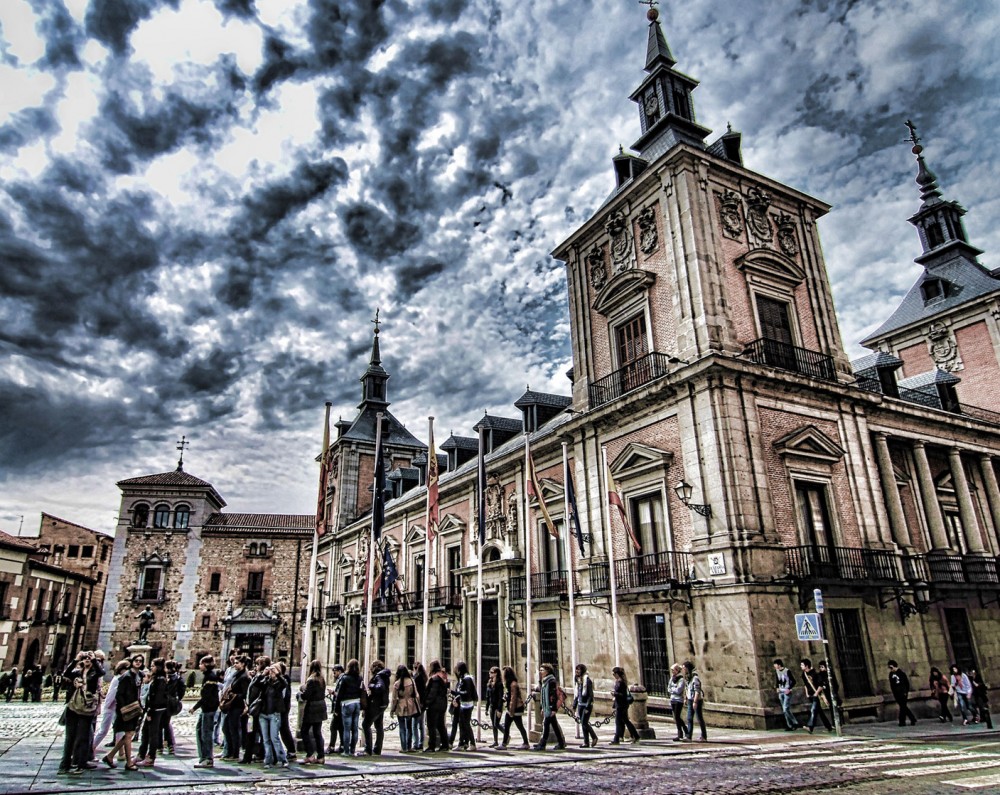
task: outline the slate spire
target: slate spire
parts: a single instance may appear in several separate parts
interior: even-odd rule
[[[381,359],[379,339],[380,327],[379,311],[377,310],[373,321],[374,325],[373,340],[371,353],[368,367],[361,378],[363,388],[362,401],[359,406],[362,410],[365,406],[382,407],[388,406],[386,385],[389,375],[381,365]]]

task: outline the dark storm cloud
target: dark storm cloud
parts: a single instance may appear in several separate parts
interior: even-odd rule
[[[291,44],[272,34],[268,34],[265,39],[263,50],[264,62],[253,77],[251,83],[254,94],[265,94],[275,84],[289,79],[308,65],[305,59],[301,54],[297,54]]]
[[[256,10],[254,0],[215,0],[216,7],[226,16],[235,16],[248,19],[256,17]]]
[[[256,406],[260,414],[259,429],[274,431],[286,426],[290,417],[303,412],[309,412],[329,399],[336,404],[348,403],[357,398],[357,387],[353,379],[344,379],[342,375],[351,365],[350,360],[337,356],[338,350],[331,347],[329,351],[337,360],[313,361],[297,355],[277,359],[267,363],[261,369],[260,374],[262,378],[261,388],[256,395]]]
[[[229,351],[217,347],[206,355],[198,357],[186,365],[180,379],[181,383],[197,393],[212,393],[224,391],[237,380],[241,373],[241,364],[239,358]]]
[[[31,0],[32,7],[38,17],[37,29],[46,42],[45,55],[40,65],[51,68],[76,68],[81,65],[78,55],[78,48],[82,46],[85,40],[84,34],[80,27],[70,15],[62,0]]]
[[[350,204],[341,209],[341,217],[347,238],[361,258],[382,262],[395,255],[400,254],[416,243],[420,237],[420,230],[416,225],[391,216],[372,204],[360,202]]]
[[[401,293],[400,298],[405,300],[410,298],[421,289],[435,276],[444,271],[446,266],[442,262],[429,261],[407,263],[403,265],[396,271],[397,289]]]
[[[117,55],[123,55],[128,49],[128,40],[131,33],[141,21],[150,17],[157,8],[164,7],[177,8],[180,0],[91,0],[85,19],[87,33],[105,44]]]
[[[22,110],[12,115],[11,120],[0,127],[0,151],[12,151],[54,133],[58,128],[58,123],[50,109],[45,107],[36,107]]]
[[[319,67],[332,67],[344,63],[364,63],[387,39],[390,32],[383,12],[384,0],[356,0],[350,3],[339,0],[312,0],[310,17],[306,31]]]

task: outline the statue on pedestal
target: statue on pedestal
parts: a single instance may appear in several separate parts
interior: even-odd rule
[[[148,643],[148,634],[149,630],[156,621],[155,614],[149,606],[146,606],[143,611],[135,616],[139,621],[139,631],[138,644],[144,644]]]

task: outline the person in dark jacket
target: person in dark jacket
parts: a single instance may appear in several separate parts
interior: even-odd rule
[[[565,738],[558,723],[558,712],[557,707],[558,695],[557,691],[558,685],[554,673],[554,667],[548,663],[544,663],[539,670],[540,692],[540,701],[543,718],[543,729],[538,744],[534,746],[534,750],[545,751],[550,730],[553,734],[556,742],[555,749],[561,750],[566,748]]]
[[[284,662],[280,661],[277,663],[281,675],[287,685],[284,707],[281,713],[280,734],[282,742],[285,747],[287,757],[290,763],[296,760],[296,743],[290,727],[290,717],[292,698],[292,686],[287,667]]]
[[[993,724],[989,706],[989,687],[976,667],[970,667],[968,670],[968,677],[972,685],[973,690],[972,697],[972,704],[976,712],[975,720],[986,724],[987,729],[993,730]]]
[[[199,667],[203,676],[201,688],[198,701],[191,707],[191,712],[201,710],[196,726],[196,739],[199,761],[193,767],[206,768],[214,767],[214,752],[213,737],[216,713],[219,707],[220,696],[219,685],[219,677],[215,668],[215,661],[213,655],[208,655],[199,660]]]
[[[348,662],[345,672],[338,681],[338,695],[337,700],[341,712],[343,724],[343,755],[351,757],[355,755],[358,742],[358,727],[361,711],[362,698],[365,694],[360,674],[360,665],[357,659],[353,659]]]
[[[478,693],[476,689],[475,681],[469,673],[467,665],[464,661],[459,661],[454,668],[458,696],[459,720],[459,749],[463,750],[476,751],[475,739],[471,724],[472,714],[478,700]]]
[[[484,692],[487,714],[493,731],[493,742],[489,747],[496,748],[500,745],[498,736],[501,729],[501,717],[503,709],[503,700],[504,688],[501,674],[501,670],[497,665],[489,670],[489,677]]]
[[[333,687],[329,689],[327,694],[330,699],[331,706],[330,741],[327,751],[328,754],[343,753],[343,722],[339,702],[339,685],[340,679],[344,672],[344,667],[338,663],[333,665],[332,671],[333,677]]]
[[[580,725],[584,740],[583,747],[597,746],[598,738],[590,722],[594,701],[594,689],[593,682],[587,672],[587,666],[581,663],[576,666],[575,673],[575,689],[573,707]]]
[[[429,675],[425,699],[425,704],[427,715],[427,739],[426,752],[449,751],[445,717],[450,703],[450,688],[447,674],[438,660],[433,660],[430,664]]]
[[[164,717],[169,711],[169,700],[166,663],[165,658],[155,658],[151,664],[151,680],[145,707],[145,719],[148,730],[143,731],[138,758],[135,763],[141,767],[154,767],[157,751],[157,741],[161,736]]]
[[[639,743],[639,736],[635,727],[629,719],[628,714],[630,702],[630,696],[627,679],[624,669],[620,667],[615,667],[611,670],[614,677],[614,686],[612,692],[615,715],[615,734],[610,744],[617,745],[624,739],[624,735],[627,729],[634,743]],[[692,736],[689,731],[688,737]]]
[[[503,736],[503,741],[500,747],[505,750],[509,744],[511,724],[518,728],[522,738],[521,749],[527,750],[529,746],[528,737],[523,722],[523,715],[526,704],[513,667],[507,666],[503,668],[504,694],[504,703],[506,715],[504,719]]]
[[[15,665],[8,673],[4,675],[6,677],[6,681],[2,683],[2,690],[1,690],[6,702],[10,702],[14,695],[18,678],[18,670]]]
[[[235,659],[231,667],[235,669],[235,673],[227,690],[232,699],[225,715],[223,730],[226,740],[227,755],[224,759],[237,762],[246,731],[247,724],[245,714],[246,700],[251,680],[247,670],[251,660],[245,656]],[[228,693],[224,690],[223,696]]]
[[[899,708],[899,726],[904,726],[908,718],[912,726],[916,724],[916,718],[907,705],[910,684],[907,676],[895,660],[889,660],[887,664],[889,669],[889,679],[891,692]]]
[[[428,680],[428,675],[426,670],[421,662],[415,662],[413,669],[413,678],[417,693],[420,709],[415,722],[415,740],[414,749],[417,751],[422,751],[425,743],[425,716],[426,708],[425,703]]]
[[[261,702],[259,720],[264,748],[264,767],[270,768],[277,764],[284,769],[289,766],[285,747],[280,737],[281,713],[285,708],[288,683],[282,675],[280,665],[272,664],[263,671],[265,678],[261,685],[259,698]]]
[[[132,739],[140,718],[141,710],[135,713],[133,705],[139,702],[139,684],[137,675],[133,672],[133,660],[122,660],[115,668],[116,685],[115,698],[115,716],[112,728],[117,739],[112,748],[101,760],[105,765],[111,768],[116,767],[115,756],[123,751],[126,760],[125,770],[137,770],[132,760]],[[125,708],[131,708],[127,718],[123,713]],[[140,656],[140,663],[145,661]]]
[[[182,710],[182,702],[186,689],[181,673],[179,664],[173,660],[168,660],[166,664],[167,678],[168,708],[163,718],[161,735],[158,739],[157,749],[161,754],[165,743],[170,756],[175,753],[175,739],[171,718]]]
[[[384,716],[389,703],[389,699],[391,684],[391,674],[382,661],[376,660],[371,666],[372,677],[368,684],[367,706],[364,711],[363,729],[365,744],[365,755],[381,755],[384,736]],[[373,725],[375,730],[375,739],[373,745],[372,738],[372,729]]]
[[[243,755],[240,764],[250,764],[256,759],[261,760],[264,756],[264,749],[259,714],[259,710],[256,715],[250,715],[250,726],[244,735]],[[256,668],[249,684],[246,701],[247,708],[255,703],[262,693],[268,678],[266,671],[271,664],[270,657],[262,656],[255,661]]]
[[[300,689],[300,699],[303,703],[301,734],[306,754],[303,764],[324,764],[324,742],[322,734],[323,723],[327,718],[326,696],[325,698],[326,684],[322,672],[322,663],[318,660],[313,660],[310,665],[307,679]]]
[[[102,673],[94,666],[92,657],[82,652],[64,674],[72,684],[70,691],[71,706],[65,712],[66,720],[63,756],[59,768],[59,773],[79,774],[90,768],[97,767],[89,761],[90,751],[90,731],[97,706],[96,695],[93,702],[95,711],[89,715],[72,710],[73,696],[77,690],[84,690],[90,694],[96,694],[98,689]]]

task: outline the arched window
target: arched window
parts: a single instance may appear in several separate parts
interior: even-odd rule
[[[133,506],[132,526],[138,528],[143,528],[148,525],[149,515],[149,506],[144,503],[140,503]]]
[[[251,543],[249,546],[249,556],[254,557],[258,555],[258,545],[255,543]]]
[[[184,504],[176,506],[174,513],[173,527],[176,529],[187,529],[189,524],[190,514],[190,507]]]
[[[169,519],[170,509],[168,505],[160,503],[154,508],[154,517],[153,526],[156,528],[165,528],[169,526]]]

